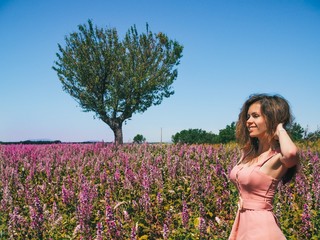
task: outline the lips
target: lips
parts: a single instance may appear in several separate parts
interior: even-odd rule
[[[250,132],[254,130],[256,127],[248,127],[248,131]]]

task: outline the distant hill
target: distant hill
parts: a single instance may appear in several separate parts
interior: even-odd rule
[[[8,142],[4,142],[0,141],[0,145],[19,144],[58,144],[62,143],[69,144],[89,144],[100,143],[103,141],[98,141],[92,140],[88,141],[76,142],[63,142],[59,140],[40,139],[39,139],[37,140],[26,140],[22,141]],[[106,144],[110,144],[113,142],[103,142]]]
[[[59,140],[25,140],[25,141],[9,142],[4,142],[0,141],[0,144],[54,144],[61,143],[61,141]]]

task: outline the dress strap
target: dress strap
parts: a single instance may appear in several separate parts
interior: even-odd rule
[[[269,153],[267,157],[262,161],[260,161],[262,162],[257,165],[260,167],[261,167],[274,156],[278,154],[280,152],[276,151],[271,151],[273,152]]]

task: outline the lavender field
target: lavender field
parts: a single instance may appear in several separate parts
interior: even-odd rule
[[[239,150],[236,145],[154,145],[150,144],[117,146],[108,144],[100,143],[96,144],[0,145],[0,239],[227,239],[237,208],[237,190],[228,178],[229,171],[239,158]],[[301,158],[301,167],[294,181],[286,185],[280,185],[274,210],[280,222],[283,231],[288,239],[320,239],[320,170],[319,147],[303,147],[300,152]]]

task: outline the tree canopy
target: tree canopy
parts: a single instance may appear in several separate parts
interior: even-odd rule
[[[200,129],[193,129],[183,130],[177,133],[172,136],[172,142],[175,143],[198,144],[206,143],[211,144],[221,143],[223,144],[231,142],[236,142],[235,131],[236,133],[236,122],[232,122],[230,125],[226,125],[224,129],[219,130],[219,135]],[[303,129],[300,124],[295,122],[287,129],[290,135],[294,141],[301,141],[306,130]],[[309,133],[305,138],[307,140],[316,141],[320,138],[319,129],[313,133]]]
[[[227,125],[225,129],[223,129],[219,130],[219,137],[220,143],[227,143],[232,141],[236,141],[235,133],[236,131],[236,126],[235,122],[233,122],[229,125]]]
[[[146,139],[143,135],[139,134],[137,134],[133,139],[133,143],[135,143],[140,144],[145,142],[146,140]]]
[[[304,136],[305,131],[301,126],[301,125],[295,122],[288,128],[288,131],[293,141],[295,141],[302,140]]]
[[[183,46],[174,40],[170,40],[163,32],[153,34],[146,23],[146,33],[138,34],[135,24],[129,29],[121,42],[116,28],[102,28],[94,27],[92,21],[88,19],[88,24],[78,26],[78,32],[74,32],[65,37],[65,46],[58,44],[59,51],[56,55],[58,59],[53,67],[57,74],[63,86],[63,90],[71,95],[85,111],[91,111],[111,128],[114,133],[116,143],[123,144],[122,124],[136,113],[146,111],[150,106],[160,104],[164,98],[170,97],[174,92],[171,86],[178,74],[176,66],[179,65],[182,56]]]
[[[201,144],[208,143],[210,144],[217,143],[219,142],[218,137],[217,135],[210,132],[206,132],[205,130],[199,129],[190,129],[186,130],[183,130],[179,132],[172,136],[172,142],[175,143],[197,144]]]

